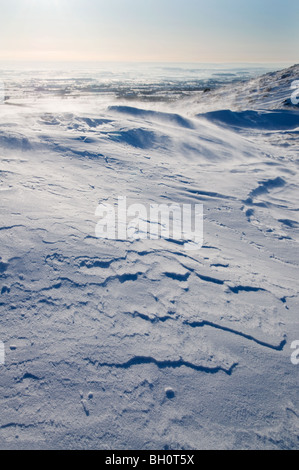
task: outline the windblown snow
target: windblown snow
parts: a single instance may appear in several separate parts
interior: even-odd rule
[[[290,100],[292,82],[299,78],[298,66],[209,90],[195,92],[178,100],[156,102],[86,94],[84,86],[75,94],[58,91],[51,82],[32,77],[36,94],[29,94],[14,83],[0,109],[1,207],[0,298],[1,318],[0,339],[5,345],[5,364],[0,366],[0,447],[6,449],[248,449],[298,449],[299,430],[298,367],[291,362],[292,342],[299,340],[298,301],[299,253],[298,249],[299,229],[299,111]],[[106,240],[95,237],[96,209],[100,203],[117,201],[118,196],[126,196],[134,203],[159,203],[204,204],[204,245],[199,251],[187,251],[173,240]]]

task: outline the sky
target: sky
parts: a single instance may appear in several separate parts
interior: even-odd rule
[[[299,0],[8,0],[0,0],[0,61],[100,61],[149,62],[239,62],[272,62],[299,63]]]

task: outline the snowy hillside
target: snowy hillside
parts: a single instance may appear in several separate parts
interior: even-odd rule
[[[299,422],[298,395],[298,367],[291,363],[291,343],[299,338],[298,299],[299,253],[299,180],[298,175],[299,111],[290,101],[291,83],[299,78],[299,65],[243,83],[230,85],[170,103],[146,103],[93,96],[70,99],[60,96],[39,99],[20,95],[0,106],[1,209],[0,298],[1,320],[0,339],[5,345],[5,365],[0,366],[0,448],[159,449],[298,448]],[[116,203],[118,196],[126,196],[132,203],[202,203],[204,207],[204,246],[198,251],[187,252],[182,245],[171,240],[112,241],[95,238],[97,219],[94,212],[100,202]]]
[[[192,111],[200,106],[200,109],[204,111],[211,111],[223,109],[229,109],[233,111],[249,110],[269,110],[286,108],[288,109],[293,107],[291,97],[292,93],[295,91],[292,87],[293,82],[298,81],[299,64],[292,67],[276,72],[271,72],[248,81],[232,84],[215,89],[211,89],[207,88],[198,94],[196,99],[187,100],[187,105]]]

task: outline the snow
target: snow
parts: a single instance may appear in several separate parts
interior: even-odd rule
[[[291,343],[299,339],[298,304],[299,227],[298,204],[298,155],[299,111],[290,101],[292,82],[299,78],[299,65],[204,92],[196,91],[180,99],[155,102],[116,98],[109,94],[75,92],[66,100],[64,93],[51,92],[51,83],[42,76],[19,75],[8,91],[9,97],[0,108],[1,206],[0,300],[1,318],[0,339],[5,345],[5,365],[0,365],[0,447],[6,449],[233,449],[298,449],[299,420],[298,397],[298,368],[291,361]],[[99,203],[116,203],[118,196],[126,196],[131,203],[204,204],[204,245],[199,251],[189,251],[173,240],[105,240],[96,238],[96,209]],[[37,88],[28,93],[28,79],[47,91],[39,97]]]

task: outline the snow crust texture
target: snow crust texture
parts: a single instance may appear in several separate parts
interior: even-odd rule
[[[241,449],[298,449],[299,423],[298,394],[298,367],[291,363],[291,343],[299,338],[298,310],[299,220],[298,138],[299,132],[299,111],[290,101],[292,82],[299,78],[299,65],[283,71],[187,97],[168,104],[146,103],[113,99],[52,97],[43,100],[13,95],[0,108],[1,213],[0,230],[0,339],[5,345],[5,365],[0,365],[0,447],[4,449]],[[132,203],[200,203],[204,205],[204,245],[200,251],[187,252],[181,244],[172,240],[146,240],[126,241],[98,240],[95,235],[97,204],[105,202],[116,203],[118,196],[127,196]]]

